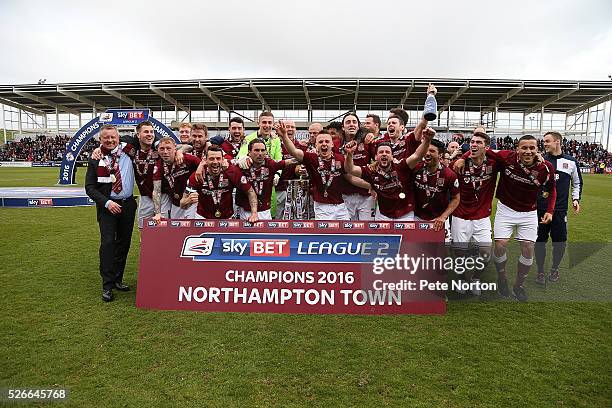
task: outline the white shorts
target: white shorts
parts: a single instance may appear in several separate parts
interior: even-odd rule
[[[454,246],[467,248],[468,244],[473,239],[479,246],[490,247],[492,242],[491,235],[491,223],[489,217],[487,217],[475,220],[467,220],[454,216],[453,217],[451,227],[451,239]]]
[[[259,220],[270,220],[272,219],[271,214],[271,209],[267,209],[269,210],[262,211],[258,211],[258,216]],[[238,211],[239,219],[244,220],[248,220],[248,219],[251,215],[251,211],[247,211],[242,208],[243,207],[238,207]]]
[[[538,223],[537,210],[525,212],[519,212],[512,209],[498,201],[494,225],[494,239],[510,239],[514,231],[515,240],[535,242],[537,238]]]
[[[445,221],[444,225],[445,233],[445,243],[449,243],[452,242],[451,236],[450,225],[450,217],[448,217]],[[419,221],[426,222],[432,222],[432,220],[424,220],[418,217],[419,216],[414,216],[414,221],[419,222]]]
[[[194,219],[197,208],[198,203],[192,203],[188,208],[184,209],[180,207],[176,206],[172,204],[170,214],[170,218],[175,219]]]
[[[344,203],[336,204],[332,204],[320,203],[315,201],[314,204],[315,220],[350,220],[349,214],[345,204]]]
[[[155,215],[154,210],[153,202],[151,197],[145,196],[140,196],[139,200],[138,209],[138,228],[141,229],[143,228],[144,219],[153,217]],[[161,216],[164,218],[169,218],[170,214],[171,202],[169,194],[161,194]]]
[[[400,217],[396,218],[392,218],[388,217],[380,212],[379,208],[377,208],[376,211],[375,220],[378,221],[414,221],[415,219],[414,212],[412,211]]]
[[[366,196],[354,193],[356,194],[342,195],[344,201],[348,211],[351,220],[374,220],[375,200],[370,195]]]

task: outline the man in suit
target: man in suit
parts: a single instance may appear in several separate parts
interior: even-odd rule
[[[136,202],[133,196],[134,180],[134,172],[132,162],[132,157],[135,151],[131,145],[119,142],[119,135],[115,126],[105,124],[100,131],[101,150],[103,155],[100,160],[89,159],[85,188],[88,196],[96,202],[97,216],[101,237],[99,253],[100,261],[100,271],[103,286],[102,301],[109,302],[114,299],[113,288],[122,291],[130,291],[129,287],[122,282],[128,252],[130,247],[136,209]]]

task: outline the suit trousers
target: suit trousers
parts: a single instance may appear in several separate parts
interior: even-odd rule
[[[137,205],[135,199],[132,197],[125,200],[116,200],[122,207],[122,212],[116,216],[106,209],[99,209],[98,214],[98,220],[100,232],[100,247],[99,251],[100,263],[100,274],[102,278],[103,289],[108,290],[113,288],[115,283],[122,283],[127,256],[130,248],[133,229]]]

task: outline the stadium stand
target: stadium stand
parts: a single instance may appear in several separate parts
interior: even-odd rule
[[[33,137],[25,137],[15,141],[8,141],[6,145],[0,147],[0,161],[34,161],[38,162],[61,161],[68,142],[71,138],[66,135],[57,135],[48,137],[44,135],[37,135]],[[100,145],[96,139],[90,139],[78,157],[78,161],[87,161],[91,152]]]
[[[47,136],[43,135],[37,135],[33,137],[25,137],[15,141],[10,141],[5,145],[0,147],[0,161],[34,161],[39,162],[60,161],[70,137],[66,135]],[[564,138],[562,144],[563,153],[569,154],[576,158],[582,167],[592,167],[598,172],[600,164],[604,163],[605,168],[612,168],[612,156],[601,144],[577,141]],[[497,149],[515,149],[518,144],[518,138],[507,136],[494,138],[491,145]],[[87,161],[91,153],[99,144],[98,140],[92,139],[86,145],[78,157],[78,161]],[[467,146],[471,135],[465,135],[455,134],[452,139],[462,146]],[[540,151],[544,152],[543,141],[539,139],[538,146]],[[301,131],[299,139],[303,139],[307,133]]]

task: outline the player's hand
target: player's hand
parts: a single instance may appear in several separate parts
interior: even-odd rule
[[[282,120],[278,120],[280,121],[275,125],[275,130],[277,134],[283,137],[286,136],[286,127],[283,121]]]
[[[296,144],[298,144],[303,147],[306,148],[308,147],[308,142],[305,140],[300,140],[296,142],[298,143]]]
[[[573,205],[574,213],[577,214],[580,212],[580,204],[578,200],[573,200],[572,205]]]
[[[438,231],[444,228],[444,226],[446,219],[446,218],[441,216],[434,219],[434,228],[433,226],[434,231]]]
[[[192,192],[186,197],[181,198],[180,202],[180,206],[182,209],[186,209],[191,205],[197,202],[199,197],[197,192]]]
[[[206,163],[203,159],[198,166],[198,167],[195,172],[195,175],[196,181],[201,182],[205,181],[204,180],[203,173],[204,175],[204,169],[206,165]]]
[[[175,163],[176,165],[180,165],[183,164],[184,160],[184,154],[180,151],[176,151],[175,158]]]
[[[422,133],[423,137],[430,141],[435,137],[436,133],[436,132],[433,128],[429,127],[426,127],[423,131]]]
[[[368,145],[374,141],[374,135],[373,133],[369,133],[365,136],[364,140],[364,144]]]
[[[453,169],[457,174],[461,174],[463,171],[465,163],[465,160],[461,158],[456,160],[454,165],[453,168]]]
[[[259,220],[257,212],[252,212],[248,219],[249,222],[254,223],[258,222]]]
[[[153,217],[152,220],[154,221],[155,225],[159,225],[160,222],[162,217],[160,213],[156,213]]]
[[[376,191],[372,188],[370,188],[368,192],[369,192],[370,196],[375,200],[377,200],[377,195]]]
[[[252,159],[250,157],[246,156],[237,161],[237,165],[242,169],[245,170],[251,167],[252,163]]]
[[[541,219],[541,223],[543,224],[547,224],[551,222],[552,220],[552,214],[547,212],[546,212]]]
[[[535,155],[535,160],[536,164],[538,162],[542,163],[544,162],[544,158],[542,154],[539,152],[538,151]]]
[[[427,94],[437,95],[437,90],[435,86],[434,85],[430,83],[427,88]]]
[[[295,169],[295,172],[296,176],[301,177],[306,177],[308,174],[306,169],[304,165],[297,165]]]
[[[348,153],[353,154],[357,147],[357,145],[356,141],[352,140],[344,145],[344,149],[346,153]]]
[[[198,202],[199,196],[197,192],[191,192],[187,198],[187,201],[190,205]]]
[[[102,159],[103,155],[100,147],[97,147],[92,151],[91,158],[94,160],[98,161]]]
[[[455,159],[463,153],[461,149],[459,148],[457,148],[451,155],[449,159],[451,161]]]
[[[227,170],[229,167],[230,162],[224,157],[221,164],[222,170]]]
[[[113,201],[111,201],[108,206],[108,209],[112,214],[117,215],[121,214],[122,210],[122,206],[117,203]]]
[[[280,180],[280,175],[277,173],[275,173],[273,179],[273,185],[276,186],[277,186]]]

